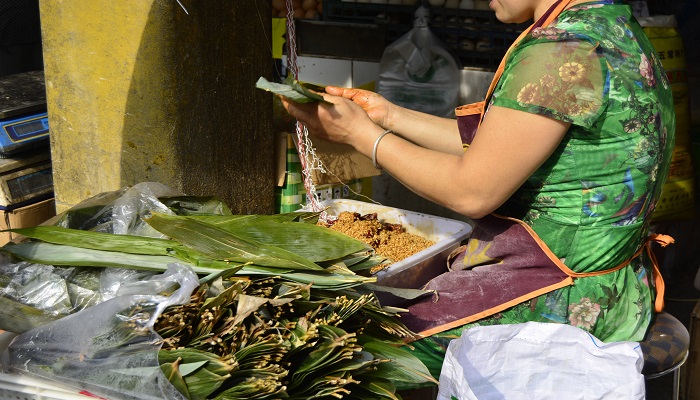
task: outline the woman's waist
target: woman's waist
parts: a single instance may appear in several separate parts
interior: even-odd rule
[[[624,225],[616,225],[609,223],[593,223],[589,224],[575,223],[568,219],[557,220],[547,216],[540,217],[526,222],[555,255],[564,262],[567,267],[576,273],[603,271],[614,267],[630,259],[645,242],[648,232],[646,225],[640,222]]]

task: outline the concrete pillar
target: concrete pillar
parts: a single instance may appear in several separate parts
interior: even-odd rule
[[[270,95],[254,88],[259,76],[269,77],[271,72],[270,5],[268,0],[121,0],[41,0],[40,7],[56,205],[60,212],[95,194],[146,181],[160,182],[191,195],[213,195],[227,203],[235,213],[274,213],[273,139]]]

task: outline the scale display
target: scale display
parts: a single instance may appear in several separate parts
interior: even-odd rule
[[[30,147],[46,144],[49,136],[48,116],[45,112],[36,115],[4,120],[0,120],[0,149],[0,153],[6,155],[11,154],[19,150],[24,150]]]
[[[17,74],[8,75],[0,77],[0,134],[0,158],[9,158],[22,151],[49,145],[49,129],[46,99],[46,92],[43,71],[31,71]]]

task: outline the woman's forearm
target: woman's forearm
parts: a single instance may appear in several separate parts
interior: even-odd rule
[[[408,109],[393,105],[389,110],[387,121],[385,129],[390,129],[396,134],[413,143],[422,147],[446,153],[456,154],[458,155],[462,153],[463,149],[456,120],[440,117]]]

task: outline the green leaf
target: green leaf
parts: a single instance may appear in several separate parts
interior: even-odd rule
[[[184,379],[180,373],[178,367],[180,360],[175,360],[177,361],[165,363],[161,363],[161,369],[163,373],[170,383],[182,394],[188,399],[192,399],[187,386]]]
[[[7,253],[24,260],[39,264],[71,266],[84,266],[117,267],[141,270],[166,271],[168,263],[182,262],[176,258],[167,256],[132,254],[120,252],[86,249],[78,247],[40,242],[23,242],[18,244],[11,243],[1,247],[0,251]],[[212,269],[200,272],[207,273],[217,271]]]
[[[410,299],[410,300],[435,293],[435,291],[431,290],[416,289],[406,288],[399,288],[384,286],[377,284],[366,284],[365,287],[375,292],[385,292],[393,295],[400,298],[405,299]]]
[[[283,96],[297,103],[316,103],[320,102],[325,103],[329,103],[320,95],[312,91],[323,92],[324,88],[323,86],[306,83],[295,80],[293,76],[289,74],[283,83],[271,82],[261,76],[255,84],[255,87],[276,94]]]
[[[241,268],[239,274],[243,275],[258,276],[267,276],[276,275],[295,282],[306,284],[312,284],[316,289],[336,290],[349,288],[361,285],[370,282],[376,282],[376,278],[356,275],[333,274],[326,271],[313,272],[313,271],[304,272],[298,271],[277,271],[273,268],[267,268],[255,265],[247,265]]]
[[[201,362],[187,363],[181,363],[179,367],[180,374],[184,377],[193,373],[208,363],[208,361],[199,361]]]
[[[415,356],[404,348],[378,341],[371,341],[363,344],[363,348],[367,351],[371,352],[375,357],[387,359],[392,362],[379,364],[376,371],[382,376],[391,377],[392,382],[398,387],[409,387],[415,384],[428,383],[438,383],[432,376],[425,365]]]
[[[62,314],[59,315],[30,306],[4,296],[0,296],[0,330],[17,333],[21,333],[53,321],[66,315]]]
[[[182,348],[174,350],[159,350],[158,357],[162,369],[164,365],[168,366],[170,375],[164,371],[171,381],[170,376],[183,379],[187,391],[182,392],[181,388],[176,386],[181,393],[189,393],[187,398],[194,399],[206,399],[210,394],[214,392],[230,377],[230,373],[234,370],[234,366],[215,354],[191,348]],[[172,369],[173,367],[177,368],[176,374]]]
[[[298,81],[287,79],[283,84],[268,81],[264,77],[260,77],[256,83],[256,88],[271,92],[285,97],[297,103],[303,103],[326,102],[322,96],[312,92],[306,88]]]
[[[163,239],[129,235],[120,235],[65,228],[54,226],[38,226],[34,227],[13,229],[11,231],[33,239],[37,239],[49,243],[75,246],[84,248],[128,253],[132,254],[155,255],[169,255],[172,248],[180,246],[177,242]]]
[[[366,391],[371,395],[378,396],[374,398],[397,400],[402,399],[396,395],[396,388],[392,383],[393,378],[389,376],[385,378],[381,378],[377,377],[373,379],[368,379],[362,380],[356,385]],[[354,395],[353,398],[362,398],[360,399],[373,398],[366,395],[355,397]]]
[[[160,232],[180,243],[203,254],[215,259],[245,263],[249,262],[263,266],[285,268],[301,270],[324,270],[320,266],[305,258],[277,247],[260,243],[245,237],[233,234],[215,226],[192,218],[155,213],[146,219],[147,223]]]
[[[295,216],[288,214],[279,215],[221,216],[208,216],[194,217],[199,221],[205,222],[235,235],[246,237],[261,243],[272,245],[296,254],[314,262],[321,262],[341,258],[357,252],[369,252],[372,248],[363,242],[344,234],[324,227],[309,223],[291,221],[290,218]]]

